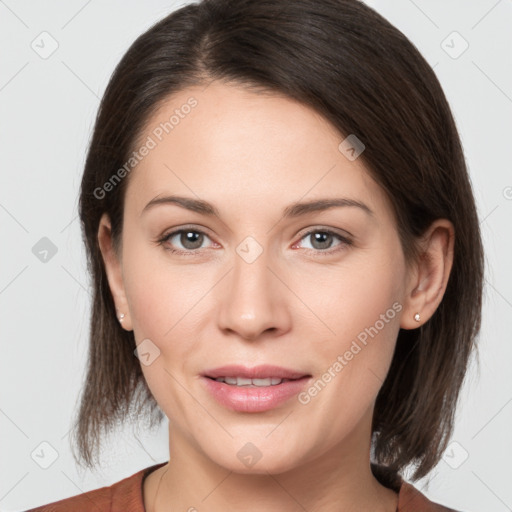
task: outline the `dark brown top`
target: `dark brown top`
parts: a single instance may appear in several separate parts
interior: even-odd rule
[[[148,474],[168,463],[164,462],[145,468],[134,474],[109,486],[103,487],[32,509],[26,512],[145,512],[143,497],[143,481]],[[382,467],[372,464],[372,471],[376,478],[384,485],[396,491],[399,495],[397,512],[458,512],[431,501],[412,485],[405,481],[398,475],[391,473]]]

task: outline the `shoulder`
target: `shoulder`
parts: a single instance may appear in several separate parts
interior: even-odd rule
[[[145,477],[150,473],[166,463],[160,463],[146,468],[145,468],[132,475],[109,486],[107,486],[28,510],[27,512],[117,512],[128,510],[132,512],[144,512],[144,507],[142,489],[142,484]]]
[[[372,463],[371,469],[376,479],[383,485],[393,490],[398,493],[398,505],[397,512],[461,512],[431,501],[423,494],[411,484],[403,479],[401,475],[395,471],[383,465]]]
[[[459,512],[455,510],[431,501],[423,494],[411,484],[403,480],[400,487],[398,503],[398,512]]]

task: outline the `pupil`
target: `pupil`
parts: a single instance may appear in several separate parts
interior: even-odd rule
[[[181,238],[181,243],[188,249],[193,249],[197,248],[201,246],[202,238],[202,234],[194,232],[183,232]],[[187,245],[192,243],[192,246]],[[199,244],[197,244],[198,239],[199,240]]]
[[[326,240],[330,242],[331,235],[328,233],[318,232],[314,234],[314,238],[315,242],[320,242],[320,247],[316,247],[323,249],[328,248],[330,244],[325,242],[327,241]]]

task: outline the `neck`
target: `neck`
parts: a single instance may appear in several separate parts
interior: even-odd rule
[[[333,447],[325,453],[312,456],[286,471],[274,474],[258,466],[258,473],[238,473],[216,464],[178,431],[173,430],[169,427],[170,449],[171,457],[169,463],[148,475],[144,482],[144,499],[146,512],[162,512],[171,509],[195,512],[206,509],[210,512],[223,512],[228,509],[243,510],[249,512],[303,512],[309,510],[328,512],[342,510],[346,512],[393,512],[397,510],[398,496],[396,492],[383,486],[373,475],[370,466],[370,434],[366,429],[356,428],[350,439],[344,439],[343,445]]]

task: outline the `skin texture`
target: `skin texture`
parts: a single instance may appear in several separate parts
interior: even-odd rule
[[[360,159],[350,161],[337,147],[344,138],[320,114],[286,97],[252,93],[238,86],[213,82],[207,87],[188,88],[170,97],[148,123],[142,141],[192,96],[199,102],[132,171],[126,193],[121,252],[113,251],[108,215],[101,218],[98,235],[111,289],[118,311],[125,314],[122,327],[134,331],[137,345],[148,337],[161,353],[150,366],[141,366],[151,391],[169,420],[170,463],[149,475],[143,484],[146,511],[201,509],[259,511],[395,511],[398,494],[380,485],[370,472],[370,430],[375,399],[389,369],[399,328],[414,329],[430,318],[441,300],[451,268],[454,232],[450,221],[439,219],[418,242],[428,257],[406,264],[389,199],[369,175]],[[388,321],[307,405],[294,397],[273,410],[260,413],[234,412],[217,403],[202,386],[200,375],[203,370],[231,363],[248,365],[274,364],[311,374],[315,382],[346,352],[364,329],[374,326],[383,314]],[[363,202],[373,213],[354,206],[338,207],[291,219],[283,218],[284,208],[296,202],[337,196]],[[217,208],[220,216],[206,216],[175,205],[159,205],[142,212],[149,200],[171,194],[206,200]],[[235,250],[250,235],[264,251],[250,264]],[[243,465],[236,453],[249,441],[261,451],[261,459],[251,467]],[[176,234],[161,245],[155,240],[182,227],[203,231],[205,236],[193,242]],[[306,231],[329,229],[350,240],[350,245],[335,236],[322,242]],[[172,254],[167,248],[188,251],[189,255]],[[415,312],[422,314],[420,323],[413,319]],[[395,304],[395,314],[386,313]]]

